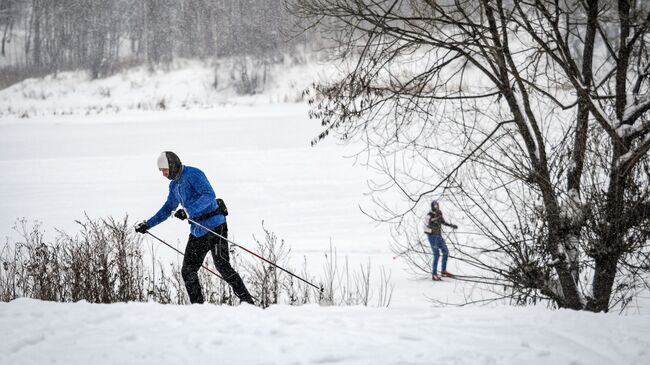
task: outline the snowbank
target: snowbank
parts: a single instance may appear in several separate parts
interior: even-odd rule
[[[246,305],[235,307],[205,305],[183,306],[161,305],[152,303],[99,305],[85,303],[61,304],[22,299],[0,305],[0,364],[26,364],[191,364],[215,363],[232,364],[493,364],[647,364],[650,360],[650,316],[627,317],[567,311],[549,311],[537,308],[432,308],[376,309],[357,307],[277,306],[264,310]]]
[[[314,63],[292,65],[288,59],[283,63],[272,64],[263,67],[248,59],[223,59],[215,61],[178,60],[169,65],[151,70],[144,66],[135,67],[103,79],[91,80],[87,72],[81,71],[53,74],[41,79],[28,79],[0,91],[0,117],[13,116],[28,118],[36,116],[113,114],[129,110],[157,110],[211,108],[229,105],[250,105],[292,103],[303,101],[303,91],[313,82],[320,78],[329,67]],[[257,78],[253,94],[239,95],[237,91],[242,78],[242,72],[246,72],[246,81]],[[245,63],[248,67],[241,67]]]

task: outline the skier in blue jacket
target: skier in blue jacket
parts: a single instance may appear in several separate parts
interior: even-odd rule
[[[168,197],[161,209],[152,217],[136,226],[136,232],[145,233],[151,228],[161,223],[170,217],[179,204],[183,207],[175,212],[174,216],[182,220],[189,217],[195,221],[217,233],[222,237],[209,233],[206,229],[191,223],[190,235],[186,247],[181,272],[191,303],[203,303],[204,299],[198,275],[199,270],[207,253],[211,252],[216,268],[225,281],[230,285],[240,301],[253,304],[252,298],[240,276],[232,267],[229,262],[229,254],[227,237],[228,231],[226,219],[217,202],[215,193],[204,173],[197,168],[183,165],[177,155],[170,151],[164,151],[159,157],[157,163],[160,170],[164,176],[170,180]]]

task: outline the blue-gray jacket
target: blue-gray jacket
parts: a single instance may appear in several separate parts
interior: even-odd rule
[[[214,191],[204,173],[197,168],[189,166],[183,166],[179,177],[170,182],[167,200],[160,210],[151,218],[147,222],[148,227],[153,227],[165,221],[175,211],[179,204],[186,210],[187,214],[190,218],[197,217],[207,213],[215,211],[218,207]],[[196,221],[209,228],[213,229],[226,222],[226,218],[222,215],[216,215],[202,221]],[[191,234],[196,237],[200,237],[209,232],[198,226],[191,224]]]

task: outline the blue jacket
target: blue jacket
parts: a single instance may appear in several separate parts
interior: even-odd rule
[[[170,182],[167,200],[160,210],[151,218],[147,222],[148,227],[153,227],[165,221],[175,211],[180,203],[185,210],[190,218],[197,217],[215,210],[218,208],[214,191],[203,172],[197,168],[189,166],[183,166],[180,176],[176,179]],[[196,221],[209,228],[213,229],[226,222],[224,215],[216,215],[202,221]],[[191,234],[196,237],[200,237],[209,232],[198,226],[191,224]]]

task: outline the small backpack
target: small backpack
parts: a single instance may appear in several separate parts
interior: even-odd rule
[[[216,211],[218,215],[228,216],[228,210],[223,199],[219,198],[215,199],[217,200],[218,207]]]

